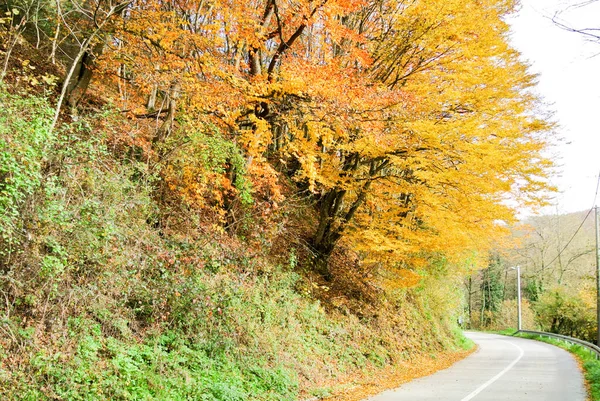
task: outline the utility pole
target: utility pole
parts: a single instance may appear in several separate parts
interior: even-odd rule
[[[522,311],[521,306],[522,302],[521,297],[521,281],[520,266],[516,266],[517,278],[517,287],[518,309],[518,331],[522,330]]]
[[[596,247],[596,279],[597,301],[597,345],[600,345],[600,268],[599,231],[598,206],[594,206],[595,212],[594,216],[595,220]]]

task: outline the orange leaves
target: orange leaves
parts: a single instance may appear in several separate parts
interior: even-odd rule
[[[214,172],[197,165],[193,165],[183,166],[180,170],[176,171],[174,166],[170,165],[164,171],[164,178],[170,190],[178,195],[189,206],[197,210],[210,209],[218,211],[223,204],[224,194],[234,189],[225,175]]]
[[[278,179],[278,174],[268,162],[264,161],[262,162],[254,162],[249,165],[247,173],[248,177],[252,184],[253,192],[253,196],[257,199],[261,200],[270,204],[267,208],[271,211],[277,208],[279,203],[284,199]]]
[[[408,2],[397,0],[292,0],[215,0],[166,3],[154,0],[137,3],[115,34],[118,49],[106,53],[106,68],[128,77],[127,84],[141,97],[155,97],[157,120],[170,100],[173,87],[180,87],[175,124],[180,126],[169,140],[189,145],[165,173],[170,185],[193,206],[220,205],[249,193],[264,199],[279,199],[277,175],[267,160],[276,160],[302,187],[310,190],[318,209],[319,223],[312,246],[326,259],[339,239],[362,254],[365,260],[379,260],[391,266],[397,263],[420,264],[427,254],[444,254],[453,260],[490,245],[490,238],[503,232],[496,220],[510,220],[513,211],[502,203],[511,192],[534,202],[549,163],[540,154],[546,144],[542,134],[552,126],[532,116],[537,101],[524,91],[534,82],[506,42],[506,26],[501,17],[511,10],[508,3],[495,0],[419,0]],[[185,142],[196,135],[199,127],[205,137],[199,142]],[[221,133],[217,144],[208,127],[215,127]],[[246,177],[246,184],[235,177]]]
[[[422,278],[419,274],[412,270],[401,268],[390,268],[388,265],[386,273],[380,279],[380,285],[388,290],[392,290],[402,288],[410,288],[415,287],[421,283]]]

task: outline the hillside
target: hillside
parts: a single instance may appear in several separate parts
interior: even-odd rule
[[[0,398],[10,400],[297,400],[334,395],[346,401],[442,367],[463,355],[468,347],[456,324],[464,305],[461,282],[509,232],[498,221],[512,221],[515,213],[503,201],[508,195],[528,204],[541,203],[549,161],[541,156],[551,124],[530,114],[538,102],[525,91],[534,81],[506,43],[504,18],[513,5],[498,1],[448,2],[294,2],[174,2],[34,1],[3,3],[0,21],[0,269]]]
[[[536,216],[530,217],[512,227],[513,236],[517,242],[511,247],[498,250],[485,269],[466,280],[472,327],[502,328],[516,326],[516,273],[511,267],[520,266],[522,291],[524,299],[524,327],[528,329],[548,331],[592,341],[596,340],[596,269],[594,210],[574,213]]]
[[[243,240],[218,232],[194,231],[194,236],[154,224],[159,209],[152,197],[156,184],[128,160],[118,159],[111,152],[105,138],[91,127],[100,121],[87,117],[53,135],[45,130],[52,114],[45,101],[29,95],[27,99],[1,92],[4,107],[0,114],[4,143],[3,153],[27,168],[13,170],[10,189],[28,195],[27,207],[12,215],[5,213],[3,231],[9,241],[24,234],[17,250],[13,247],[3,254],[2,292],[6,301],[2,326],[2,399],[213,399],[218,400],[297,399],[298,393],[328,394],[330,387],[357,373],[372,371],[410,357],[454,348],[456,337],[452,330],[453,312],[460,301],[443,275],[428,277],[421,287],[388,296],[343,271],[328,283],[299,262],[300,237],[292,241],[281,238],[295,231],[290,226],[302,225],[301,216],[279,217],[280,230]],[[274,256],[273,243],[280,244]],[[12,205],[5,201],[5,212]]]
[[[591,282],[583,285],[584,281],[595,280],[595,239],[594,212],[586,211],[564,214],[531,217],[523,222],[521,226],[516,227],[518,234],[523,240],[523,244],[519,249],[515,257],[527,270],[527,274],[538,280],[541,289],[559,285],[572,289],[596,286]]]

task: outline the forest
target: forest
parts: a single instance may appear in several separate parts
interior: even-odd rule
[[[519,6],[514,0],[1,0],[0,13],[0,398],[8,400],[294,400],[337,396],[392,371],[414,376],[444,366],[469,351],[456,322],[468,312],[470,325],[489,328],[499,323],[500,307],[511,300],[504,268],[529,260],[527,285],[530,302],[553,296],[555,284],[565,282],[576,261],[588,254],[567,255],[550,269],[536,264],[536,254],[561,245],[545,222],[517,228],[517,210],[543,206],[553,188],[547,183],[554,163],[546,156],[554,138],[554,123],[532,90],[537,80],[508,42],[509,28],[505,20]],[[534,324],[577,335],[567,324],[530,319]],[[592,294],[555,293],[561,296],[586,304]],[[541,239],[530,241],[531,226]]]
[[[597,338],[596,295],[596,247],[594,222],[595,216],[594,209],[583,212],[530,217],[513,226],[513,236],[520,240],[515,246],[491,253],[489,263],[485,268],[466,278],[465,283],[468,320],[473,328],[501,329],[517,326],[516,299],[517,284],[515,266],[520,266],[522,284],[523,308],[523,329],[540,330],[566,335],[595,343]]]

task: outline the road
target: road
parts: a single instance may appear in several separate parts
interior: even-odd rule
[[[532,340],[481,333],[466,333],[466,335],[478,344],[479,348],[475,353],[447,369],[405,384],[397,389],[384,392],[365,401],[512,401],[585,401],[586,395],[583,377],[574,358],[566,351],[554,346]]]

